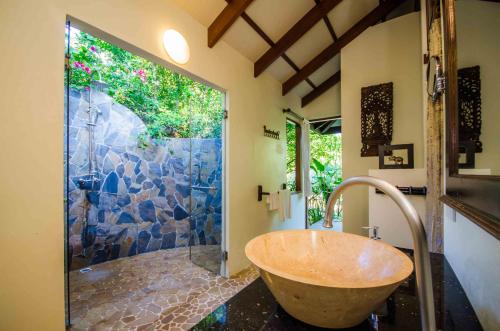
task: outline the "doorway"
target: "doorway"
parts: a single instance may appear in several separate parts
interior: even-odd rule
[[[310,120],[310,158],[312,195],[307,198],[306,213],[306,227],[313,229],[322,229],[322,221],[325,214],[326,204],[329,196],[335,187],[342,182],[342,121],[340,117],[333,117],[329,118],[325,118]],[[334,230],[342,231],[342,201],[340,198],[335,205],[334,214]]]

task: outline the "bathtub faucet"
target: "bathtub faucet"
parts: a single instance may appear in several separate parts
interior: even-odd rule
[[[414,257],[417,288],[419,299],[422,329],[425,331],[436,331],[434,303],[430,261],[426,233],[422,222],[416,210],[407,198],[393,185],[381,179],[369,176],[360,176],[346,179],[331,193],[327,203],[323,227],[328,228],[333,228],[333,223],[334,205],[344,190],[351,186],[363,185],[372,186],[382,191],[394,201],[404,214],[412,232],[414,247]]]

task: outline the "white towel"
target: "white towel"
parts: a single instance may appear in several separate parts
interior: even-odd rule
[[[274,210],[278,210],[279,204],[279,196],[278,192],[270,192],[268,196],[266,197],[266,201],[268,205],[268,209],[272,211]]]
[[[310,177],[310,144],[309,137],[310,127],[308,119],[304,119],[301,130],[301,160],[302,182],[302,191],[304,196],[308,197],[312,195],[312,191]]]
[[[284,221],[291,218],[291,193],[289,189],[283,189],[285,190],[280,190],[278,195],[279,199],[279,204],[278,208],[279,216],[280,220]]]

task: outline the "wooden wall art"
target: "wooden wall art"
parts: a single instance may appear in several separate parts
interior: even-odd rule
[[[378,156],[378,145],[390,145],[392,139],[393,97],[393,82],[387,83],[361,88],[361,138],[362,142],[361,157]]]
[[[482,143],[480,140],[482,119],[481,118],[481,91],[480,70],[479,66],[458,69],[458,98],[459,120],[459,143],[471,141],[475,143],[475,153],[482,153]],[[465,153],[465,149],[460,146],[460,153]]]
[[[378,145],[379,165],[380,169],[414,169],[414,144],[399,144],[397,145]]]

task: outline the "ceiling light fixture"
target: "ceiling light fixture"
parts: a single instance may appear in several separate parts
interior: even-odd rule
[[[165,31],[163,38],[163,44],[166,51],[170,58],[175,62],[179,64],[185,64],[189,61],[190,55],[190,51],[189,46],[185,38],[177,31],[173,29],[169,29]]]

